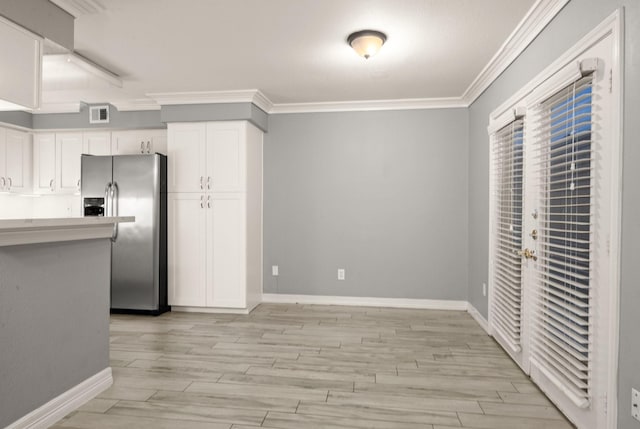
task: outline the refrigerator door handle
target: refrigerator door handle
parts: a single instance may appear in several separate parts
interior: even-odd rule
[[[105,206],[104,215],[106,216],[110,216],[110,206],[109,201],[111,193],[111,186],[112,186],[111,182],[108,182],[105,187],[104,193],[105,197],[105,201],[104,202]]]
[[[111,186],[111,200],[112,216],[118,216],[118,187],[116,181]],[[113,234],[111,240],[113,242],[117,241],[118,231],[118,222],[114,223]]]

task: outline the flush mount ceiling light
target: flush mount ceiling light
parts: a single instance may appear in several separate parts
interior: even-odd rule
[[[349,35],[347,39],[348,44],[354,49],[357,54],[367,59],[376,54],[386,41],[387,38],[385,34],[379,31],[371,30],[364,30],[356,32]]]

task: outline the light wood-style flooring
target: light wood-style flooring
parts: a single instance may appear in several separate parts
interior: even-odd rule
[[[101,429],[124,428],[149,429],[248,429],[260,427],[276,429],[399,428],[447,429],[459,427],[493,429],[571,429],[571,425],[466,312],[356,307],[262,304],[248,316],[184,313],[170,313],[157,317],[113,315],[111,319],[111,361],[115,385],[59,422],[53,428]]]

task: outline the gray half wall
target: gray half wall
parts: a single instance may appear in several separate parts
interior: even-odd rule
[[[271,115],[264,145],[264,291],[268,293],[398,298],[467,300],[467,199],[468,109],[363,112],[284,114]],[[346,268],[346,281],[337,281],[337,268]],[[279,277],[271,277],[271,265],[279,265]]]
[[[483,315],[487,317],[487,302],[481,291],[481,283],[487,281],[488,250],[489,182],[489,144],[486,128],[490,112],[573,45],[619,7],[625,6],[624,136],[622,235],[620,316],[620,333],[618,393],[618,429],[640,428],[640,423],[631,418],[631,387],[640,388],[640,337],[636,328],[640,325],[640,313],[636,308],[640,300],[640,266],[637,260],[640,253],[640,194],[637,187],[640,182],[640,146],[637,141],[640,134],[640,54],[640,3],[636,0],[572,0],[528,48],[470,108],[469,117],[470,130],[469,165],[469,300]]]
[[[0,247],[0,427],[5,427],[73,387],[109,367],[109,319],[111,242],[107,239]]]

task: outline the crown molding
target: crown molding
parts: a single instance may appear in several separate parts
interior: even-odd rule
[[[462,99],[469,105],[473,103],[528,46],[543,30],[568,2],[570,0],[538,0],[527,13],[507,39],[462,95]]]
[[[149,93],[145,95],[150,98],[160,105],[198,104],[252,103],[263,110],[268,113],[272,109],[273,105],[269,99],[260,91],[256,89],[250,89],[249,90],[219,91],[174,92],[166,93]]]
[[[273,114],[296,113],[329,112],[364,111],[391,110],[437,109],[452,108],[462,108],[468,106],[461,98],[455,97],[450,98],[434,98],[412,99],[378,100],[354,101],[327,102],[313,103],[302,103],[274,104],[272,109],[268,113]]]
[[[50,0],[50,1],[76,18],[83,15],[100,13],[106,11],[106,8],[100,0]]]
[[[118,109],[117,110],[121,112],[126,111],[141,111],[160,110],[161,106],[153,100],[149,99],[132,99],[130,100],[123,100],[113,101],[109,103]]]

